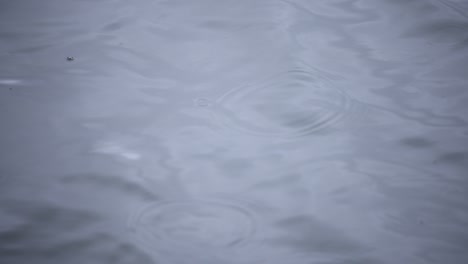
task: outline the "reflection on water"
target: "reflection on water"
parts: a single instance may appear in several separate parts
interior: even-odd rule
[[[468,2],[463,0],[401,1],[380,0],[376,1],[232,0],[145,0],[132,2],[119,0],[33,0],[0,1],[0,263],[16,264],[33,263],[137,263],[164,264],[223,263],[242,264],[265,263],[319,264],[468,263],[468,177],[468,116],[467,93]]]

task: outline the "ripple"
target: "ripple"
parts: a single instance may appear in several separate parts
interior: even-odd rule
[[[195,106],[200,107],[207,107],[211,105],[212,104],[210,100],[206,98],[198,98],[194,100],[194,102]]]
[[[255,232],[255,222],[253,217],[249,210],[239,205],[222,201],[190,200],[184,201],[171,201],[154,203],[145,207],[132,217],[130,223],[130,230],[140,244],[148,248],[153,252],[156,251],[168,253],[174,253],[181,249],[213,249],[217,250],[231,248],[241,246],[248,242]]]
[[[0,79],[0,87],[1,85],[10,86],[19,85],[23,84],[23,81],[22,80],[12,79]]]
[[[350,105],[350,98],[342,91],[330,85],[325,77],[302,70],[292,70],[257,83],[232,90],[222,96],[215,101],[213,114],[215,119],[230,128],[260,136],[287,137],[295,137],[308,135],[320,130],[330,127],[345,115]]]

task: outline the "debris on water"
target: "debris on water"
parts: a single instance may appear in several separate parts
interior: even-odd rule
[[[67,61],[73,61],[76,59],[73,57],[69,56],[68,58],[67,56]]]

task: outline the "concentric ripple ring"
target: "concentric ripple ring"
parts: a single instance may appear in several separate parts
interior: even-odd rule
[[[235,247],[243,245],[251,238],[255,231],[255,221],[250,211],[239,205],[217,200],[189,200],[185,201],[176,201],[160,202],[151,204],[138,211],[138,213],[132,217],[130,224],[131,231],[138,241],[145,247],[153,251],[158,251],[171,252],[177,249],[186,248],[186,249],[207,248],[211,248],[215,250]]]
[[[292,137],[304,136],[331,126],[343,117],[349,108],[351,101],[345,92],[331,85],[329,81],[322,76],[303,70],[292,70],[263,81],[239,88],[234,89],[219,97],[215,102],[212,113],[215,119],[219,122],[230,128],[259,136]]]

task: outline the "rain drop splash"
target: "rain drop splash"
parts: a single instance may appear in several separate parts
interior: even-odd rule
[[[315,75],[309,72],[301,70],[294,70],[273,77],[267,80],[244,87],[232,90],[217,99],[212,111],[215,119],[228,127],[259,136],[290,137],[304,136],[331,126],[345,114],[350,104],[350,99],[344,92],[330,85],[324,77]]]
[[[251,238],[255,231],[255,224],[253,216],[247,209],[236,204],[227,203],[223,201],[188,200],[186,201],[176,201],[150,204],[142,209],[131,219],[130,228],[137,241],[152,252],[158,252],[167,254],[176,253],[180,250],[212,250],[216,251],[240,246],[244,244]]]

